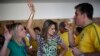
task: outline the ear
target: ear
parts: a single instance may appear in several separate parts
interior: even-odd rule
[[[85,23],[87,20],[87,14],[85,12],[83,16]]]
[[[83,18],[85,19],[87,15],[85,14],[87,13],[83,13]]]

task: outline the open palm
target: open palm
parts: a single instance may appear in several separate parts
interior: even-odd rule
[[[5,25],[4,28],[4,36],[6,41],[9,41],[10,40],[12,36],[11,31],[10,33],[6,27]]]

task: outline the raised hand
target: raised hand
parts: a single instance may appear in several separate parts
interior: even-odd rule
[[[74,29],[73,25],[69,24],[66,20],[65,23],[65,27],[68,31],[68,35],[69,45],[72,49],[76,44],[75,43],[74,33]]]
[[[76,56],[80,56],[82,54],[78,48],[74,47],[75,48],[72,48],[73,55]]]
[[[32,27],[33,25],[33,20],[35,12],[35,10],[34,6],[32,2],[32,0],[27,0],[28,2],[28,6],[31,12],[31,13],[28,20],[27,27],[28,30],[32,38],[35,40],[36,38],[35,39],[36,35],[35,32],[34,32]]]
[[[69,30],[70,32],[70,30],[74,30],[74,24],[68,23],[67,21],[63,21],[65,22],[65,29]]]
[[[64,21],[65,25],[65,29],[70,30],[71,30],[69,23],[66,21]]]
[[[33,0],[27,0],[28,2],[28,6],[32,14],[33,13],[34,14],[35,13],[35,9],[33,4],[32,1]]]
[[[4,33],[5,41],[10,41],[11,37],[12,37],[12,33],[8,31],[7,27],[5,25],[4,27]]]

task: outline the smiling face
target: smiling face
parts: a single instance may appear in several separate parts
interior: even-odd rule
[[[57,23],[51,20],[46,20],[43,25],[42,32],[43,35],[45,40],[49,37],[50,37],[57,33],[58,28],[57,27]]]
[[[47,33],[49,34],[47,35],[53,36],[55,34],[56,30],[55,29],[55,25],[53,23],[49,28]]]

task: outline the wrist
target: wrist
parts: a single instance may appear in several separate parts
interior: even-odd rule
[[[11,40],[5,40],[5,43],[7,43]]]
[[[75,48],[77,46],[75,45],[69,45],[70,48]]]

